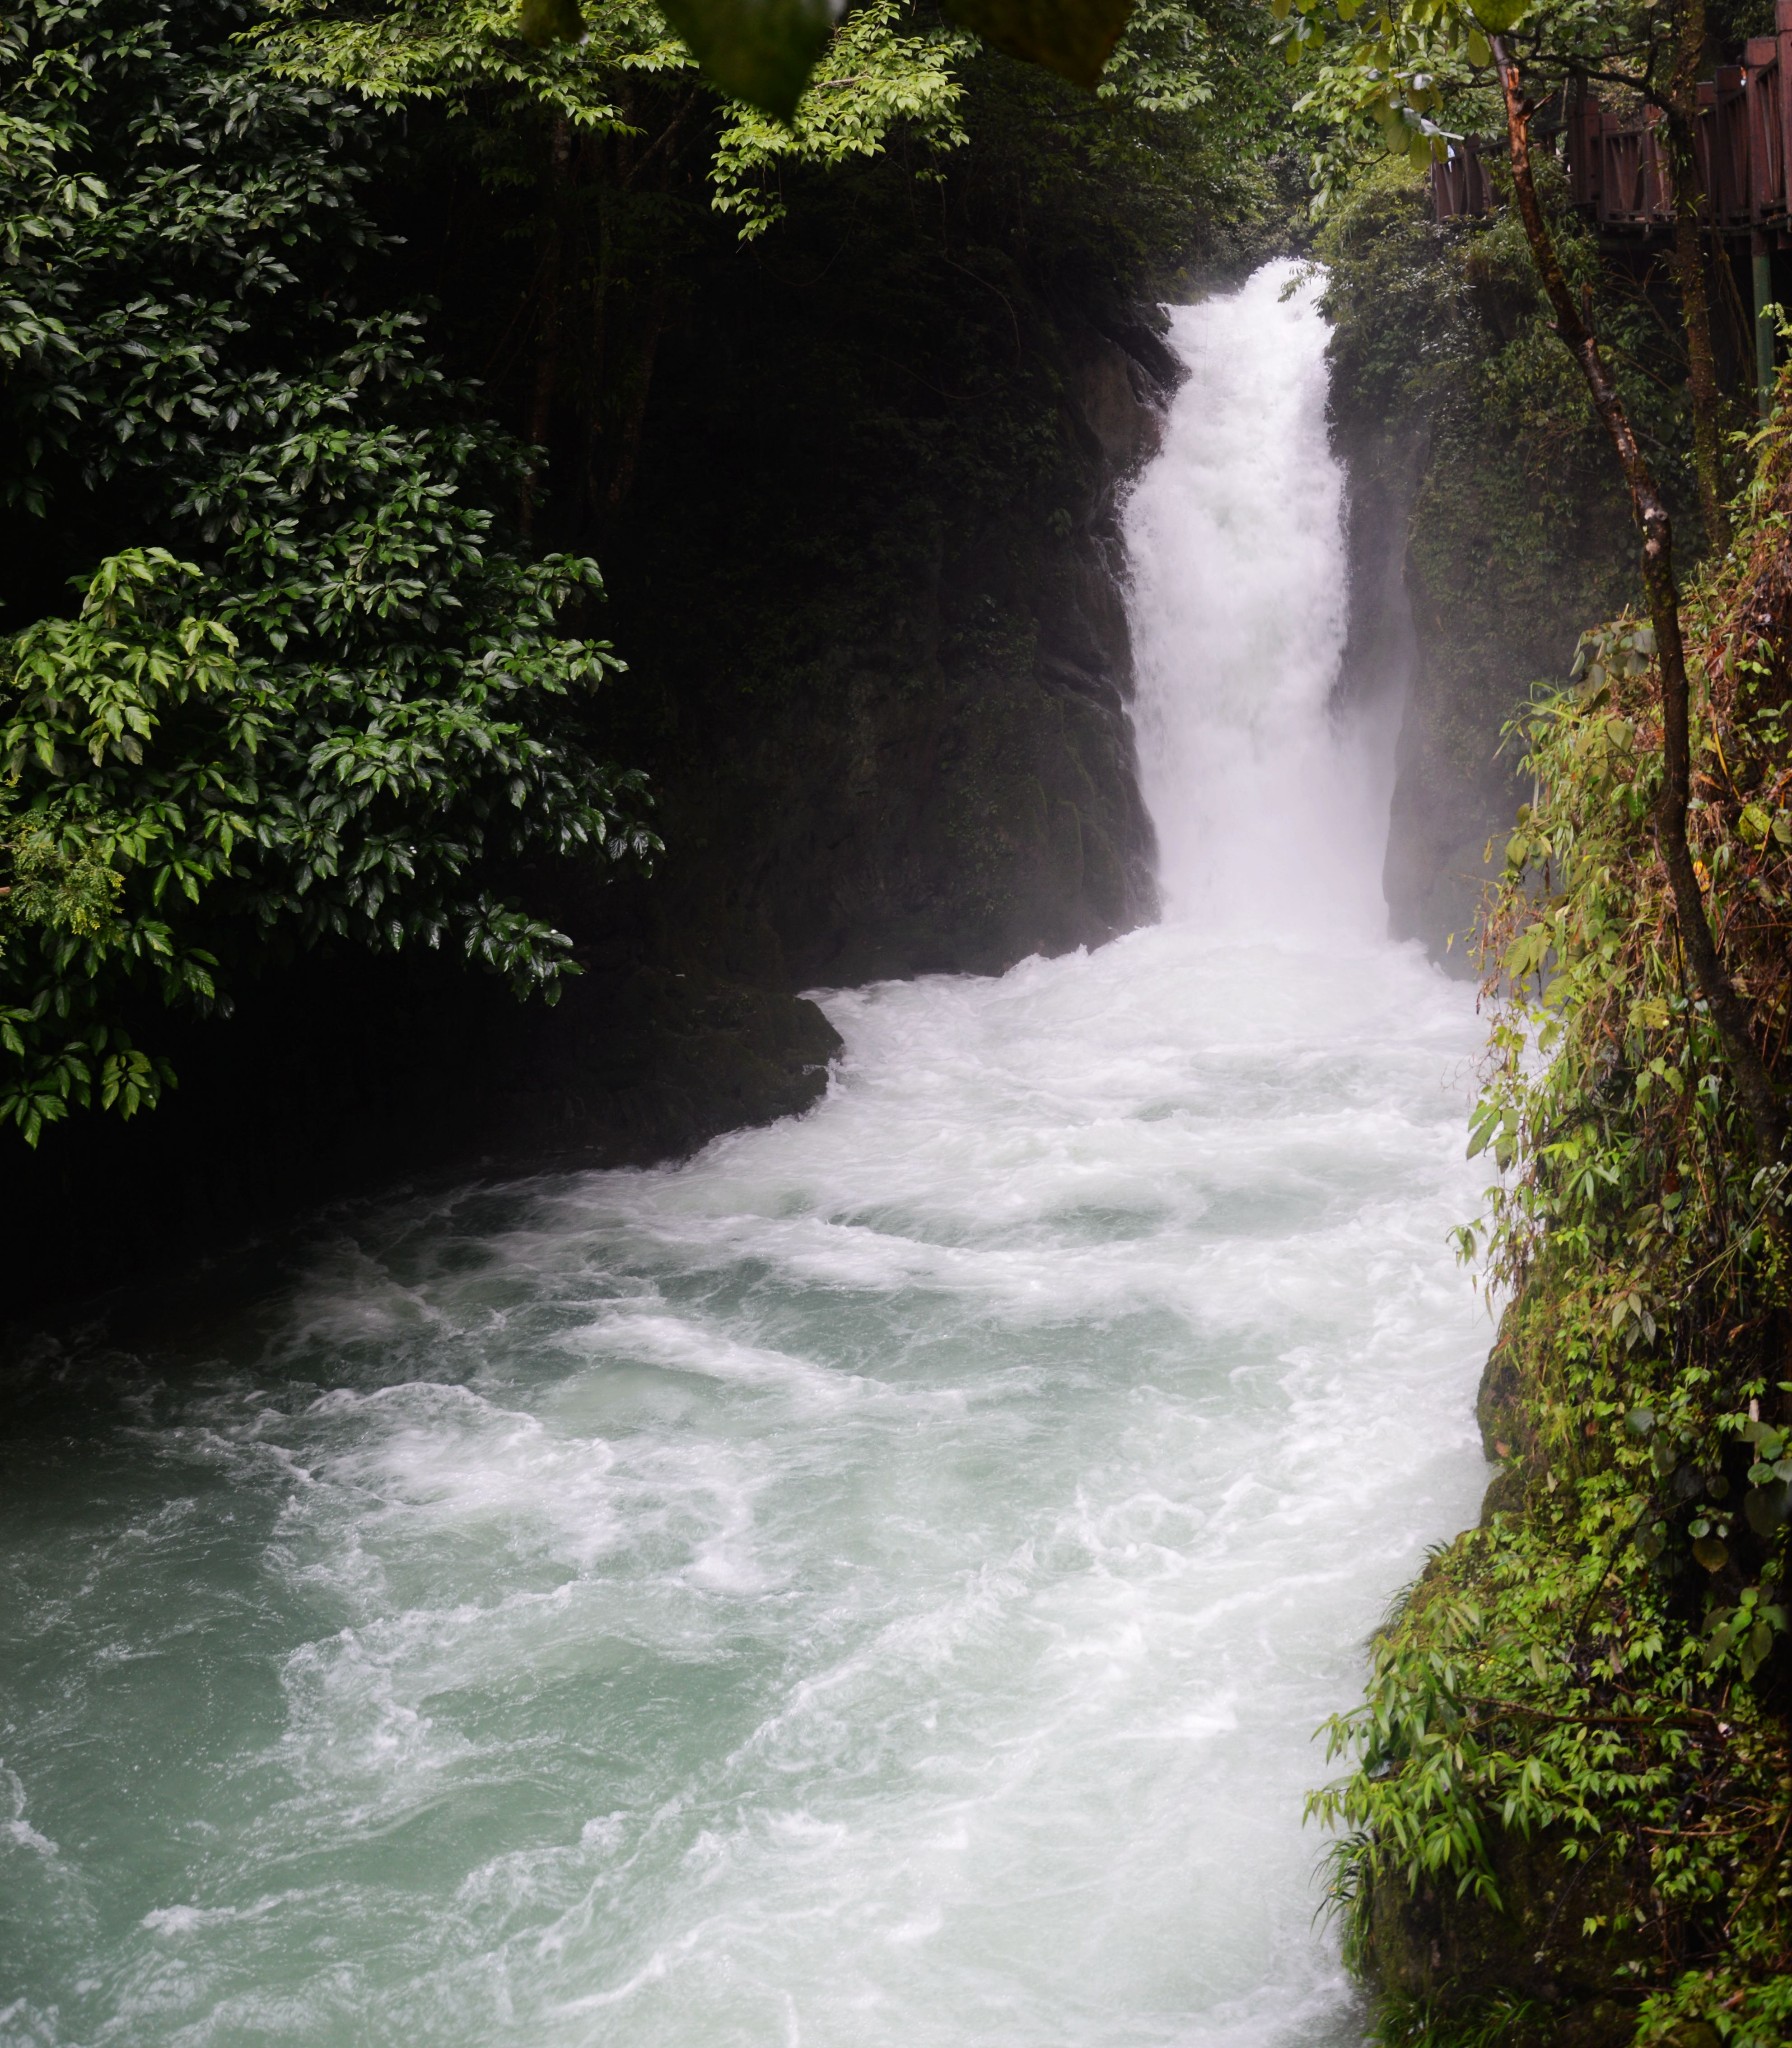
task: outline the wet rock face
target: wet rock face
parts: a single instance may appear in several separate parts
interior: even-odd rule
[[[1417,682],[1401,729],[1383,875],[1391,937],[1420,940],[1447,971],[1466,978],[1478,972],[1473,933],[1485,890],[1499,872],[1500,857],[1522,794],[1516,778],[1501,771],[1494,734],[1483,772],[1464,772],[1440,726],[1440,707],[1421,656]]]
[[[1360,702],[1391,693],[1402,703],[1383,875],[1391,937],[1421,940],[1434,961],[1464,978],[1477,972],[1473,935],[1478,910],[1521,796],[1520,785],[1500,745],[1500,726],[1522,695],[1528,652],[1520,645],[1465,646],[1463,595],[1412,540],[1426,483],[1427,452],[1422,434],[1384,432],[1375,422],[1346,420],[1337,435],[1348,475],[1347,536],[1351,567],[1349,636],[1339,693]]]
[[[1440,1893],[1424,1887],[1414,1895],[1395,1885],[1373,1900],[1369,1962],[1379,1991],[1405,2007],[1444,2012],[1465,2029],[1478,2016],[1504,2020],[1497,2036],[1503,2048],[1630,2048],[1641,1994],[1629,2000],[1613,1988],[1625,1984],[1631,1962],[1647,1962],[1647,1938],[1634,1926],[1634,1877],[1610,1861],[1566,1862],[1553,1838],[1507,1835],[1492,1842],[1492,1858],[1505,1909],[1457,1898],[1453,1883]],[[1589,1937],[1582,1932],[1587,1918],[1606,1916],[1608,1929]]]
[[[339,958],[246,987],[235,1018],[163,1033],[183,1082],[151,1118],[74,1120],[0,1182],[0,1227],[10,1248],[7,1320],[113,1289],[178,1278],[327,1204],[400,1188],[553,1169],[639,1165],[690,1153],[722,1131],[807,1110],[824,1092],[841,1040],[816,1004],[785,991],[594,956],[555,1006],[517,1006],[500,986],[468,980],[441,960]]]
[[[494,1166],[644,1164],[689,1153],[723,1131],[800,1113],[820,1098],[843,1042],[817,1004],[797,996],[662,967],[581,980],[554,1011],[536,1018],[526,1040],[513,1040],[457,1149]]]
[[[1169,386],[1155,368],[1091,327],[1059,332],[1058,469],[1051,491],[973,507],[893,502],[885,519],[868,522],[804,591],[774,566],[767,579],[792,591],[783,615],[724,639],[643,656],[648,688],[662,693],[669,728],[648,734],[640,750],[660,793],[667,856],[640,912],[654,923],[656,958],[790,990],[930,972],[1000,972],[1029,954],[1099,944],[1155,914],[1153,836],[1139,791],[1129,707],[1133,683],[1116,500],[1156,444]],[[623,620],[630,602],[628,564],[616,576]]]
[[[1349,479],[1348,520],[1352,571],[1350,641],[1342,687],[1364,697],[1376,689],[1394,689],[1404,697],[1383,876],[1391,936],[1423,941],[1431,957],[1455,975],[1479,973],[1474,941],[1477,915],[1528,787],[1505,727],[1538,688],[1565,680],[1582,626],[1618,607],[1623,550],[1602,501],[1577,559],[1527,554],[1501,562],[1493,549],[1501,508],[1485,503],[1476,477],[1435,460],[1421,432],[1348,416],[1336,428]]]
[[[1355,678],[1392,676],[1406,694],[1383,875],[1392,935],[1420,941],[1452,973],[1475,973],[1473,933],[1491,863],[1499,861],[1527,787],[1507,727],[1536,693],[1567,681],[1580,633],[1634,599],[1636,542],[1609,450],[1542,324],[1527,264],[1507,275],[1498,241],[1436,229],[1415,193],[1371,195],[1339,222],[1328,308],[1334,319],[1331,425],[1349,476]]]

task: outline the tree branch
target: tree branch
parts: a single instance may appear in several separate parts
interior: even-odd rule
[[[1660,684],[1664,773],[1654,819],[1656,841],[1669,877],[1685,955],[1720,1038],[1762,1166],[1776,1166],[1784,1150],[1787,1123],[1772,1082],[1752,1037],[1748,1012],[1724,967],[1707,919],[1686,830],[1690,791],[1689,685],[1672,553],[1672,518],[1597,342],[1568,282],[1537,195],[1530,157],[1528,118],[1519,68],[1499,36],[1490,39],[1503,90],[1515,199],[1535,266],[1555,315],[1559,337],[1575,358],[1623,472],[1641,539],[1642,574],[1654,636]]]

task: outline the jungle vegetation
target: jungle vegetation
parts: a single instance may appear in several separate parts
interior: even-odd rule
[[[1413,296],[1430,335],[1358,340],[1353,378],[1383,378],[1446,436],[1503,411],[1514,480],[1553,443],[1550,488],[1596,503],[1586,462],[1603,447],[1607,503],[1627,501],[1637,539],[1617,616],[1585,627],[1571,678],[1538,679],[1507,721],[1508,756],[1528,786],[1480,932],[1494,1030],[1470,1144],[1501,1172],[1460,1247],[1505,1313],[1480,1403],[1488,1454],[1500,1467],[1480,1526],[1439,1552],[1378,1637],[1366,1701],[1330,1724],[1331,1751],[1354,1763],[1313,1805],[1334,1826],[1333,1891],[1353,1957],[1380,1982],[1388,2040],[1714,2044],[1767,2048],[1792,2032],[1792,1876],[1788,1872],[1788,1523],[1792,1516],[1784,1071],[1788,993],[1787,828],[1788,459],[1784,376],[1766,425],[1753,432],[1736,348],[1726,388],[1712,311],[1731,282],[1700,221],[1692,137],[1697,79],[1763,21],[1679,7],[1450,7],[1284,9],[1283,48],[1306,75],[1344,307],[1364,293],[1363,267],[1427,281]],[[1571,215],[1546,127],[1550,94],[1586,78],[1660,113],[1676,188],[1672,239],[1653,270],[1598,248]],[[1469,133],[1500,137],[1495,212],[1486,224],[1420,229],[1365,180],[1364,163],[1397,149],[1421,167]],[[1512,500],[1486,555],[1491,583],[1522,599],[1524,541],[1549,523]],[[1473,345],[1476,301],[1501,313],[1498,345]]]
[[[614,747],[626,656],[606,633],[599,553],[624,537],[661,349],[720,274],[762,275],[761,255],[851,211],[890,294],[968,292],[1005,348],[1018,289],[1127,306],[1147,269],[1172,267],[1222,223],[1262,213],[1277,98],[1245,0],[1142,9],[1093,95],[1007,59],[934,10],[880,0],[827,31],[824,71],[793,109],[782,87],[730,99],[653,5],[608,0],[578,26],[475,0],[309,5],[303,0],[30,0],[0,24],[0,168],[8,282],[0,304],[5,774],[0,798],[0,1121],[31,1146],[73,1110],[144,1111],[173,1080],[162,1016],[227,1016],[244,983],[313,952],[438,950],[550,1001],[582,964],[554,915],[555,871],[650,870],[657,846],[652,791]],[[1039,456],[1053,429],[998,371],[983,372],[1000,440],[932,435],[927,460],[988,472]],[[1039,251],[1030,280],[982,275],[977,245],[1012,238]],[[777,508],[770,523],[826,520],[834,477],[815,477],[812,502]],[[713,478],[656,477],[649,484],[701,505]],[[719,45],[681,15],[679,24],[729,77]],[[863,433],[844,391],[834,436]],[[656,620],[631,651],[652,661]]]
[[[1472,1141],[1502,1172],[1463,1248],[1509,1301],[1483,1408],[1500,1473],[1484,1525],[1441,1553],[1378,1641],[1367,1700],[1332,1725],[1351,1772],[1319,1797],[1352,1954],[1381,1973],[1390,2039],[1565,2039],[1529,1972],[1578,1972],[1577,2039],[1771,2047],[1792,2033],[1787,1578],[1792,1462],[1785,1062],[1792,997],[1792,466],[1784,412],[1746,439],[1747,398],[1726,375],[1687,139],[1703,66],[1757,20],[1685,0],[1151,0],[1134,10],[878,0],[854,11],[619,0],[23,0],[0,25],[5,447],[0,452],[0,1114],[7,1143],[54,1146],[74,1111],[146,1111],[169,1087],[169,1019],[226,1013],[246,983],[346,953],[440,952],[548,998],[585,964],[556,910],[566,879],[646,871],[668,837],[641,762],[673,715],[685,651],[724,615],[766,620],[740,694],[773,696],[797,666],[775,620],[839,556],[899,582],[944,500],[1016,494],[1070,527],[1055,361],[1032,341],[1067,309],[1113,326],[1194,255],[1241,254],[1288,227],[1286,164],[1302,150],[1323,208],[1354,381],[1468,454],[1477,422],[1517,418],[1487,546],[1490,604],[1537,576],[1525,469],[1639,535],[1625,567],[1591,561],[1579,672],[1519,707],[1510,737],[1531,784],[1484,927],[1497,1025]],[[1576,75],[1658,106],[1678,171],[1669,283],[1627,289],[1569,215],[1538,116]],[[1499,211],[1490,225],[1435,230],[1388,161],[1420,171],[1469,131],[1506,138]],[[670,602],[641,559],[679,523],[703,561]],[[745,344],[716,312],[803,301]],[[913,519],[872,528],[864,507],[890,489]],[[726,404],[705,409],[704,352],[726,366]]]

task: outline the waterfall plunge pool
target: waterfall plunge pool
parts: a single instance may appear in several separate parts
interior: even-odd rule
[[[1322,1921],[1301,1797],[1326,1769],[1311,1729],[1359,1688],[1363,1638],[1431,1543],[1470,1519],[1483,1473],[1469,1405],[1488,1325],[1446,1241],[1478,1196],[1461,1129],[1477,1033],[1467,993],[1380,936],[1374,882],[1388,749],[1373,713],[1340,724],[1328,704],[1343,628],[1339,479],[1325,446],[1323,336],[1311,284],[1278,266],[1175,319],[1191,376],[1129,509],[1143,760],[1172,916],[1095,954],[1026,962],[999,980],[927,979],[827,997],[849,1051],[827,1100],[805,1119],[726,1138],[678,1169],[556,1177],[365,1213],[248,1312],[132,1356],[48,1355],[22,1386],[0,1473],[0,2042],[523,2048],[1345,2048],[1362,2023]]]

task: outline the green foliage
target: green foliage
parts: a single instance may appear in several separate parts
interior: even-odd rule
[[[1598,78],[1605,93],[1632,93],[1663,106],[1668,95],[1680,16],[1658,0],[1269,0],[1278,25],[1272,41],[1308,83],[1300,105],[1311,141],[1314,178],[1323,205],[1344,193],[1365,163],[1387,156],[1424,170],[1466,133],[1503,134],[1506,123],[1488,38],[1501,35],[1522,65],[1527,96],[1539,108],[1571,79]],[[1773,14],[1765,0],[1710,0],[1705,18],[1715,46],[1734,51],[1752,34],[1772,32]]]
[[[1333,1847],[1334,1888],[1359,1955],[1371,1945],[1375,1894],[1429,1888],[1515,1910],[1499,1881],[1501,1840],[1537,1838],[1560,1860],[1598,1866],[1621,1905],[1583,1930],[1588,1940],[1646,1926],[1650,1939],[1623,1962],[1641,2005],[1640,2042],[1694,2017],[1746,2048],[1781,2042],[1792,1999],[1792,1876],[1785,1866],[1792,1410],[1784,1363],[1789,1294],[1784,1170],[1758,1171],[1713,1025],[1686,987],[1650,821],[1660,770],[1652,636],[1627,618],[1584,639],[1574,687],[1536,703],[1515,729],[1537,795],[1520,814],[1485,931],[1500,1005],[1470,1144],[1501,1167],[1484,1221],[1462,1245],[1513,1298],[1489,1372],[1489,1431],[1506,1465],[1487,1520],[1435,1559],[1403,1613],[1377,1642],[1366,1704],[1329,1724],[1332,1752],[1356,1758],[1355,1772],[1316,1797],[1313,1810],[1349,1830]],[[1691,830],[1710,912],[1765,1036],[1779,1042],[1792,993],[1784,930],[1792,889],[1791,759],[1777,653],[1788,534],[1786,426],[1770,433],[1738,563],[1692,602],[1691,643],[1709,687],[1694,734],[1702,767]]]
[[[1535,2030],[1548,2024],[1549,2010],[1540,2003],[1505,1991],[1454,2002],[1442,2009],[1434,2000],[1393,1996],[1381,2001],[1375,2014],[1371,2039],[1378,2048],[1507,2048],[1507,2044],[1530,2038]]]
[[[0,648],[0,1005],[0,1115],[32,1141],[73,1104],[133,1110],[154,1100],[168,1073],[134,1041],[159,1006],[226,1006],[229,981],[278,947],[441,945],[529,991],[575,971],[566,937],[507,897],[496,879],[526,858],[647,855],[640,780],[593,760],[581,735],[580,701],[619,665],[606,645],[563,632],[557,621],[599,595],[596,566],[567,556],[530,561],[501,543],[496,503],[521,489],[527,465],[422,354],[415,316],[360,306],[349,286],[382,245],[358,197],[380,143],[376,118],[320,88],[284,84],[228,39],[247,12],[222,0],[90,1],[18,11],[4,29],[5,210],[16,249],[4,330],[14,366],[3,400],[18,450],[3,479],[13,512],[14,615],[53,565],[77,568],[78,612],[17,625]]]
[[[1314,178],[1323,204],[1341,194],[1364,162],[1386,154],[1423,170],[1466,133],[1504,133],[1505,120],[1488,38],[1503,35],[1523,66],[1527,93],[1537,106],[1572,77],[1600,76],[1608,90],[1628,87],[1662,104],[1668,89],[1677,27],[1676,13],[1654,0],[1270,0],[1278,25],[1274,38],[1289,66],[1300,66],[1309,86],[1300,104],[1313,142]],[[1721,28],[1723,9],[1713,8],[1713,28]]]
[[[767,230],[786,211],[778,180],[785,165],[827,168],[882,152],[895,130],[902,127],[931,154],[958,148],[968,140],[963,123],[963,65],[974,49],[968,37],[918,22],[904,0],[871,0],[849,14],[830,44],[825,76],[812,81],[786,123],[742,106],[720,135],[713,172],[716,210],[739,215],[743,240]]]
[[[707,75],[730,97],[777,121],[790,121],[846,7],[840,0],[665,0],[665,11]],[[1133,0],[950,0],[953,15],[1003,53],[1047,67],[1086,89],[1094,86],[1131,12]],[[512,27],[532,46],[578,41],[585,32],[585,17],[577,0],[523,0]]]
[[[669,116],[644,96],[653,84],[693,70],[690,52],[649,0],[608,0],[588,11],[581,39],[532,49],[517,43],[507,0],[398,0],[372,10],[331,0],[271,0],[265,46],[272,63],[293,79],[350,88],[389,108],[424,100],[513,122],[538,110],[560,116],[582,133],[623,137],[653,147],[668,131],[653,125]],[[977,46],[934,13],[894,0],[869,0],[835,30],[824,6],[826,64],[799,97],[765,112],[763,100],[710,72],[732,95],[709,114],[712,200],[717,210],[737,216],[743,239],[752,239],[782,215],[778,178],[785,167],[833,167],[880,152],[897,132],[911,135],[932,151],[962,144],[960,69]],[[668,118],[681,125],[690,108],[681,104]]]
[[[694,67],[688,51],[650,0],[607,0],[583,19],[583,32],[576,41],[554,36],[539,43],[519,40],[514,0],[373,0],[373,4],[333,6],[314,0],[267,0],[255,31],[274,70],[304,83],[351,89],[375,105],[392,108],[415,102],[439,103],[455,111],[503,112],[521,106],[542,107],[588,133],[634,132],[623,102],[629,80],[690,72]]]
[[[265,48],[277,69],[297,80],[353,89],[385,107],[423,100],[514,120],[536,110],[552,112],[585,133],[632,138],[649,157],[660,155],[691,116],[689,102],[655,103],[650,88],[690,70],[690,56],[649,0],[604,0],[584,11],[582,38],[533,49],[515,38],[513,14],[498,0],[270,0]],[[786,214],[785,179],[812,170],[836,170],[899,145],[915,153],[919,176],[937,176],[937,161],[970,140],[968,94],[995,63],[972,35],[916,0],[867,0],[828,31],[800,97],[758,96],[706,67],[726,95],[706,114],[711,202],[751,241]],[[1204,155],[1224,136],[1232,149],[1260,157],[1281,113],[1258,58],[1261,19],[1248,0],[1159,0],[1136,10],[1103,0],[1008,10],[1057,22],[1049,37],[1098,14],[1105,22],[1096,106],[1044,75],[1017,91],[1041,117],[1080,135],[1121,135],[1132,123],[1154,123],[1148,148],[1134,150],[1132,168],[1147,185],[1158,185],[1194,141]],[[988,34],[988,25],[960,8],[956,19]]]

